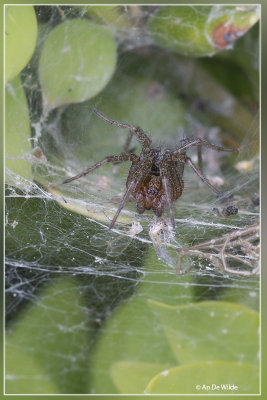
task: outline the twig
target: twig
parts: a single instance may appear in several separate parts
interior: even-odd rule
[[[223,235],[220,237],[192,246],[183,248],[179,251],[178,255],[177,272],[182,275],[187,273],[193,266],[195,262],[191,262],[190,265],[183,269],[181,268],[182,264],[182,260],[184,256],[195,257],[199,259],[205,259],[215,266],[218,269],[233,274],[244,276],[259,275],[259,224],[254,224],[246,228],[238,230],[234,232]],[[248,267],[245,269],[236,267],[234,268],[229,266],[229,260],[231,259],[237,261],[240,265]]]

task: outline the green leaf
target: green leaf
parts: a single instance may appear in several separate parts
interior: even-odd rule
[[[171,271],[166,265],[157,259],[153,249],[150,250],[145,266],[146,270],[144,278],[134,298],[120,307],[109,320],[104,329],[95,350],[92,361],[90,380],[95,393],[117,393],[125,390],[129,393],[143,393],[153,371],[159,370],[161,364],[164,368],[174,366],[177,362],[166,337],[161,323],[148,305],[148,299],[162,299],[177,304],[185,303],[192,298],[191,276],[178,276],[175,271]],[[139,364],[143,374],[137,372]],[[128,372],[122,368],[127,365]]]
[[[124,9],[114,5],[108,6],[109,5],[103,6],[91,5],[87,6],[77,6],[80,10],[86,11],[87,15],[93,19],[109,26],[115,30],[122,30],[131,28],[131,24],[127,19],[127,15]]]
[[[107,323],[100,339],[95,349],[89,378],[95,393],[119,393],[122,388],[118,383],[124,379],[125,375],[120,377],[121,369],[117,369],[115,378],[113,367],[117,362],[138,362],[153,364],[163,363],[171,366],[176,364],[170,348],[163,331],[154,317],[152,312],[141,297],[137,297],[120,308]],[[142,376],[141,381],[135,380],[136,388],[133,393],[137,393],[137,388],[144,390],[144,380]],[[155,289],[159,287],[159,285],[155,285]]]
[[[6,82],[12,80],[26,66],[32,55],[36,46],[37,34],[37,22],[33,6],[20,6],[8,5],[5,9],[5,78]]]
[[[158,373],[166,368],[164,365],[155,363],[136,362],[132,362],[122,361],[113,364],[111,368],[111,375],[114,382],[120,393],[127,394],[139,393],[143,393],[146,387],[148,382]]]
[[[39,393],[39,394],[58,393],[58,388],[54,383],[52,378],[45,371],[42,367],[41,363],[37,361],[30,352],[17,347],[15,343],[11,340],[6,342],[6,364],[5,369],[6,375],[5,390],[7,394],[17,394],[30,393],[34,394]]]
[[[176,51],[183,55],[197,57],[212,55],[224,48],[231,48],[235,40],[246,32],[259,19],[257,8],[244,8],[240,12],[236,6],[179,6],[175,7],[171,6],[166,6],[159,9],[150,20],[148,26],[150,33],[157,43],[171,50]]]
[[[171,306],[153,301],[148,301],[155,314],[160,320],[171,347],[179,363],[186,364],[214,360],[227,361],[248,362],[254,364],[258,364],[259,340],[258,332],[259,326],[259,317],[258,312],[241,305],[231,303],[216,301],[208,301],[191,304],[184,306]]]
[[[44,105],[47,111],[65,104],[80,102],[84,101],[96,95],[104,88],[111,78],[115,68],[116,62],[116,46],[112,35],[108,29],[102,26],[92,23],[85,19],[70,19],[62,23],[52,30],[46,39],[41,52],[39,71],[40,79],[43,92],[43,99]]]
[[[25,157],[31,150],[30,138],[31,132],[28,107],[24,89],[18,76],[10,83],[6,85],[5,100],[5,142],[6,164],[6,168],[11,170],[14,173],[29,180],[32,175],[30,162],[25,159]],[[17,186],[16,179],[11,175],[6,173],[6,178],[7,182]]]
[[[20,313],[19,317],[12,325],[6,336],[6,359],[9,375],[19,375],[12,385],[16,394],[20,389],[20,383],[23,379],[24,369],[24,359],[20,352],[24,350],[30,358],[34,358],[28,372],[25,384],[25,393],[32,393],[31,381],[39,379],[53,381],[58,388],[58,393],[86,393],[87,381],[87,361],[88,343],[87,316],[84,310],[79,289],[70,279],[62,278],[54,281],[46,288],[29,309]],[[42,376],[39,366],[35,371],[33,363],[37,363],[45,371]],[[14,353],[14,349],[18,349],[18,358]],[[30,385],[26,388],[27,381]]]
[[[163,371],[152,379],[144,392],[148,394],[199,394],[203,395],[220,394],[230,395],[231,394],[259,394],[259,369],[253,365],[234,362],[229,362],[209,361],[196,364],[191,364],[178,367]]]

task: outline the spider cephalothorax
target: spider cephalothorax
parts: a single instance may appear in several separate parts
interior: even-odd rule
[[[181,140],[178,147],[172,149],[164,147],[156,148],[151,147],[151,140],[143,131],[140,127],[119,122],[110,119],[97,110],[93,109],[94,113],[104,120],[109,123],[129,130],[129,134],[125,148],[125,152],[119,155],[109,156],[86,170],[75,176],[65,180],[63,183],[67,183],[86,175],[90,173],[97,168],[107,163],[115,163],[128,161],[132,162],[126,182],[126,191],[109,227],[113,227],[119,215],[130,195],[136,199],[137,211],[142,214],[145,210],[152,209],[157,216],[162,216],[165,204],[169,209],[171,223],[174,228],[175,224],[172,207],[172,203],[182,195],[184,184],[183,180],[184,164],[189,165],[204,183],[217,195],[223,194],[210,183],[208,179],[202,174],[201,147],[204,146],[220,151],[233,152],[238,150],[234,148],[226,148],[212,144],[203,139],[193,137]],[[141,152],[139,156],[128,152],[128,148],[133,134],[136,135],[142,147]],[[190,158],[186,156],[186,151],[193,146],[197,146],[199,160],[198,167],[194,164]]]

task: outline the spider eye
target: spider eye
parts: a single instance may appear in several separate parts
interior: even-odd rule
[[[147,191],[148,194],[153,195],[157,195],[158,194],[158,190],[154,188],[149,188]]]

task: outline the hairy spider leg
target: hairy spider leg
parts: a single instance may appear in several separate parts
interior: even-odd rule
[[[108,163],[111,163],[118,162],[116,163],[130,161],[134,162],[139,160],[139,157],[134,154],[122,154],[120,155],[109,156],[92,166],[78,174],[74,176],[63,181],[62,183],[65,184],[85,176],[101,166]]]
[[[199,151],[199,148],[203,146],[214,149],[214,150],[218,151],[231,152],[235,152],[239,150],[236,148],[227,148],[219,146],[212,144],[205,140],[200,138],[191,138],[187,139],[183,139],[182,142],[185,142],[180,147],[172,152],[170,156],[174,161],[178,155],[177,160],[181,160],[179,156],[182,153],[184,156],[185,151],[194,146],[198,146],[198,156],[200,155],[201,149]],[[184,157],[184,162],[188,164],[205,184],[215,193],[219,196],[224,193],[221,192],[209,182],[209,181],[202,173],[202,159],[197,161],[200,163],[200,169],[195,165],[189,157]]]
[[[134,182],[132,182],[132,185],[129,185],[126,190],[124,194],[121,202],[113,218],[109,227],[109,229],[112,229],[114,225],[115,224],[118,217],[129,197],[132,191],[134,184]]]
[[[183,143],[178,149],[174,150],[173,150],[172,154],[178,154],[183,153],[191,147],[196,146],[204,146],[210,148],[211,148],[217,151],[232,152],[236,152],[239,150],[236,148],[227,148],[215,145],[203,139],[199,138],[187,138],[189,139],[184,139],[180,142],[184,142]]]
[[[131,180],[129,182],[127,179],[127,188],[124,194],[121,202],[115,214],[109,227],[109,229],[112,229],[120,213],[128,199],[131,193],[135,191],[135,190],[139,184],[148,174],[147,172],[144,173],[143,171],[149,171],[150,166],[151,167],[152,162],[151,158],[146,160],[138,163],[138,168],[135,169],[131,176]],[[135,158],[136,156],[139,161],[139,159],[136,155]]]
[[[133,132],[131,131],[129,131],[125,144],[123,148],[123,150],[125,153],[129,153],[130,152],[129,149],[131,141],[133,136]]]
[[[161,162],[159,166],[160,172],[160,176],[162,177],[162,181],[164,193],[166,198],[166,202],[169,209],[170,220],[173,227],[174,229],[175,227],[175,222],[173,212],[172,204],[172,200],[170,190],[168,183],[167,171],[165,167],[163,166],[163,162]]]
[[[146,135],[140,127],[132,125],[126,123],[122,123],[111,119],[107,117],[99,111],[97,109],[93,108],[93,112],[98,116],[108,123],[119,127],[128,129],[129,130],[135,134],[138,138],[138,139],[143,146],[146,147],[150,148],[151,143],[151,139]]]
[[[175,222],[173,213],[171,197],[169,188],[168,183],[167,177],[164,175],[162,178],[163,187],[166,198],[166,200],[169,210],[170,220],[173,227],[174,229],[175,227]]]
[[[202,156],[202,146],[200,145],[198,146],[197,147],[197,151],[198,161],[198,165],[199,169],[201,172],[202,173],[203,173],[203,169]]]
[[[189,165],[203,182],[215,193],[218,195],[221,195],[222,193],[216,187],[211,184],[209,180],[205,177],[192,161],[189,157],[185,157],[185,163]]]

